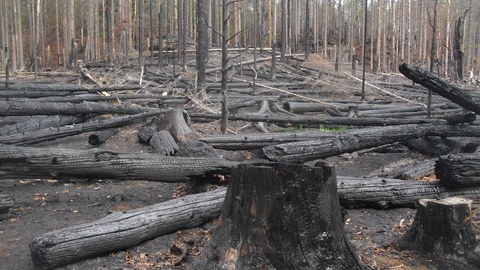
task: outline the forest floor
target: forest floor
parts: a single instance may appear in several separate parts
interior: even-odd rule
[[[184,183],[167,183],[143,181],[87,180],[81,181],[34,180],[0,180],[0,192],[12,195],[15,199],[15,205],[6,219],[0,221],[0,269],[25,270],[34,269],[28,246],[34,237],[53,230],[94,221],[107,215],[112,212],[121,212],[162,202],[188,194],[191,190],[189,185]],[[348,238],[359,256],[367,265],[374,269],[442,269],[430,259],[418,252],[398,249],[393,245],[407,230],[413,222],[416,210],[408,208],[399,208],[386,210],[366,209],[348,209],[348,217],[344,227]],[[152,239],[128,249],[74,263],[58,269],[183,269],[198,256],[209,241],[215,226],[215,220],[201,226]],[[367,151],[339,156],[329,160],[336,165],[337,176],[349,176],[362,177],[389,170],[406,160],[420,160],[428,158],[401,145],[397,145],[382,151]],[[120,132],[108,140],[101,148],[133,153],[151,152],[150,147],[139,144],[136,133],[141,124],[120,128]],[[86,141],[90,132],[37,145],[41,147],[60,147],[76,149],[89,149],[93,147]],[[259,157],[258,151],[219,151],[223,158],[233,160],[243,160]],[[219,134],[219,122],[205,124],[195,123],[190,128],[201,134]],[[360,99],[345,91],[340,95],[347,99]],[[177,249],[183,249],[188,252],[179,254]],[[346,86],[350,84],[347,79],[343,82]],[[240,126],[246,123],[231,123]],[[377,98],[384,98],[381,94],[377,94]],[[259,132],[251,130],[244,132]]]

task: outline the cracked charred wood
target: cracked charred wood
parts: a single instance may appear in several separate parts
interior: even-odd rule
[[[432,157],[438,157],[450,153],[455,150],[451,146],[447,144],[446,140],[439,137],[426,137],[424,138],[417,138],[408,140],[404,142],[404,146],[405,145],[412,150]]]
[[[313,140],[323,138],[330,138],[338,135],[338,132],[331,131],[311,130],[306,131],[293,131],[274,133],[250,133],[230,135],[210,135],[199,138],[199,140],[207,143],[215,148],[230,150],[237,150],[261,148],[265,146],[283,143]]]
[[[323,125],[327,126],[332,125],[339,126],[337,125],[348,126],[375,126],[398,125],[414,124],[433,123],[443,123],[446,121],[431,119],[409,119],[387,118],[377,118],[369,117],[359,118],[337,117],[323,117],[303,116],[299,115],[295,116],[283,115],[229,115],[228,118],[232,121],[240,121],[259,122],[280,124],[297,125],[301,124],[314,126]],[[193,121],[201,122],[202,121],[212,121],[221,119],[221,115],[215,114],[191,113],[189,115]]]
[[[90,135],[89,134],[88,140],[89,145],[98,146],[102,144],[108,140],[111,137],[119,132],[120,131],[117,128],[113,129],[103,130]]]
[[[68,125],[60,127],[41,129],[22,133],[3,136],[0,136],[0,144],[30,145],[60,138],[78,134],[86,132],[123,126],[130,124],[138,120],[161,114],[161,110],[155,111],[126,116],[110,118],[111,119],[99,120],[85,123]]]
[[[375,127],[352,130],[340,133],[334,138],[324,138],[315,140],[280,144],[263,147],[263,154],[269,159],[273,161],[288,162],[298,163],[316,159],[325,158],[341,154],[393,143],[426,136],[452,136],[475,137],[480,133],[480,127],[471,125],[463,126],[455,126],[443,124],[424,124],[422,125],[406,125],[379,127]]]
[[[383,177],[395,178],[407,180],[413,180],[420,179],[424,177],[428,177],[434,175],[435,171],[435,166],[436,158],[431,158],[433,159],[428,159],[419,161],[415,164],[407,165],[395,170],[381,175]]]
[[[338,192],[340,200],[340,204],[346,208],[357,208],[368,207],[380,209],[403,207],[415,207],[419,199],[427,199],[442,198],[452,196],[463,196],[473,200],[478,204],[480,201],[480,188],[475,187],[465,188],[449,188],[444,186],[437,181],[430,182],[385,178],[376,177],[368,178],[340,177],[340,175],[337,179]]]
[[[58,103],[54,102],[50,103],[42,102],[10,102],[0,101],[0,116],[17,115],[61,115],[95,114],[107,114],[111,113],[116,114],[136,114],[148,111],[155,110],[152,108],[146,108],[138,106],[134,106],[114,105],[106,103],[89,102],[75,103]]]
[[[210,147],[212,146],[207,145],[205,142],[197,140],[188,140],[190,141],[179,142],[178,145],[179,149],[176,154],[176,156],[183,157],[195,157],[216,158],[221,158],[221,156]]]
[[[473,220],[475,215],[472,211],[472,200],[460,197],[448,197],[444,199],[421,199],[418,204],[418,209],[412,226],[397,244],[400,248],[419,250],[430,255],[432,259],[442,264],[445,269],[478,269],[480,262],[480,243],[477,238]]]
[[[189,269],[368,269],[354,252],[343,230],[343,222],[336,188],[335,169],[327,166],[311,167],[292,164],[267,164],[263,165],[241,165],[232,172],[218,226],[213,233],[212,242],[206,248],[205,257],[198,258]]]
[[[173,182],[187,181],[190,177],[216,173],[226,173],[237,164],[222,159],[178,157],[161,156],[157,154],[133,153],[122,153],[100,149],[78,150],[55,148],[40,148],[13,146],[0,146],[0,179],[52,178],[61,180],[66,179],[106,179],[129,180],[143,180]]]
[[[14,201],[11,195],[7,194],[1,194],[0,192],[0,215],[2,215],[8,213],[9,209],[14,206]]]
[[[170,156],[174,156],[175,154],[179,149],[179,147],[175,141],[175,140],[169,132],[164,130],[160,130],[162,131],[155,132],[152,136],[149,141],[149,143],[152,148],[154,153],[158,153],[164,155]]]
[[[445,117],[444,118],[448,123],[453,125],[454,124],[471,123],[475,121],[476,119],[476,114],[472,112],[461,112],[463,113],[459,113]]]
[[[437,161],[435,165],[435,172],[442,185],[449,187],[480,187],[480,158],[479,154],[466,154],[464,155],[448,155],[440,157]]]
[[[186,122],[185,117],[183,110],[179,108],[175,108],[164,113],[163,117],[159,121],[158,125],[161,129],[169,131],[170,133],[177,142],[184,141],[191,135],[192,131],[188,126]]]
[[[73,116],[65,116],[53,115],[55,116],[41,117],[29,117],[30,119],[26,121],[19,122],[15,124],[9,125],[5,125],[0,127],[0,136],[10,135],[30,131],[37,130],[45,128],[53,127],[57,127],[74,123],[80,122],[81,118]]]
[[[479,115],[480,111],[480,104],[479,100],[475,99],[469,94],[465,91],[457,87],[438,77],[427,71],[425,71],[415,67],[411,67],[407,64],[403,64],[399,66],[399,71],[408,78],[447,99],[461,106],[466,109],[474,112]]]
[[[180,230],[195,227],[211,220],[219,215],[226,191],[226,188],[221,187],[215,190],[199,194],[190,195],[149,206],[125,212],[115,212],[103,218],[93,222],[52,231],[38,236],[30,242],[29,246],[34,264],[38,269],[48,269],[64,265],[84,259],[131,247],[143,241]]]

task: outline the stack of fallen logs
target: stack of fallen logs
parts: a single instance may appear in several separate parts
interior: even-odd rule
[[[305,106],[292,102],[284,103],[284,109],[291,112],[304,112],[333,109],[345,116],[339,117],[319,117],[294,115],[283,112],[282,116],[266,114],[232,115],[229,119],[256,122],[275,123],[281,125],[326,125],[371,126],[375,127],[354,129],[343,132],[329,132],[318,130],[292,131],[279,133],[205,136],[193,140],[181,110],[130,105],[116,105],[83,101],[80,96],[70,97],[69,102],[59,103],[60,98],[50,102],[48,97],[37,102],[27,102],[13,99],[10,92],[0,92],[0,97],[12,98],[0,106],[1,121],[15,124],[1,125],[0,130],[0,179],[50,178],[61,179],[132,179],[169,182],[188,181],[198,176],[236,173],[239,166],[246,170],[243,164],[222,159],[211,147],[231,150],[260,148],[265,158],[272,162],[301,164],[310,161],[430,136],[449,137],[478,137],[480,126],[471,123],[480,110],[480,106],[467,94],[444,82],[426,86],[432,90],[473,113],[464,113],[456,108],[453,112],[461,113],[447,119],[413,119],[395,118],[395,114],[406,110],[395,106],[374,112],[367,105],[335,107],[326,104]],[[33,262],[40,268],[50,268],[97,255],[126,248],[145,240],[181,229],[197,226],[218,216],[222,209],[227,189],[219,186],[216,190],[192,195],[124,213],[115,213],[94,222],[54,231],[39,236],[30,243]],[[476,202],[480,201],[480,187],[477,180],[480,175],[479,154],[475,153],[467,156],[442,156],[435,164],[435,173],[441,181],[425,182],[383,177],[367,178],[337,177],[336,184],[340,205],[348,208],[357,207],[371,207],[383,209],[391,207],[415,207],[420,199],[431,199],[458,196],[463,196]],[[154,153],[134,154],[101,149],[77,150],[54,148],[35,148],[31,146],[40,142],[90,131],[107,130],[106,134],[100,132],[91,142],[103,141],[117,131],[111,129],[146,118],[150,119],[138,133],[140,141],[151,146]],[[96,121],[84,122],[89,114],[131,114]],[[50,117],[18,122],[25,118],[8,119],[32,114],[63,115],[56,118]],[[189,113],[192,120],[205,121],[218,119],[218,115]],[[414,78],[425,75],[419,70],[404,65],[400,69],[408,78],[411,73]],[[0,194],[0,214],[13,205],[10,197]],[[25,93],[24,99],[32,97],[28,91],[19,89],[15,94]],[[438,78],[422,78],[416,82],[421,84]],[[476,257],[472,252],[469,263],[476,263]],[[152,98],[162,101],[168,98],[156,95]],[[413,106],[409,110],[419,110],[419,106]],[[120,100],[127,97],[118,95],[115,98]],[[428,167],[432,167],[434,163],[429,160]],[[35,98],[42,96],[39,90]],[[92,101],[91,94],[85,94]]]

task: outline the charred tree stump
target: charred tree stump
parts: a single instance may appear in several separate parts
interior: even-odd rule
[[[435,171],[438,179],[439,179],[441,184],[447,187],[480,187],[480,156],[477,154],[473,154],[471,155],[448,155],[440,157],[437,161],[435,165]]]
[[[186,140],[188,136],[192,133],[191,129],[188,126],[184,117],[184,113],[180,108],[176,108],[169,111],[165,113],[159,125],[161,129],[169,131],[174,138],[178,142]]]
[[[192,268],[199,269],[365,269],[365,267],[353,251],[344,233],[340,207],[336,189],[335,171],[333,167],[324,166],[315,168],[289,164],[270,164],[265,166],[241,165],[232,175],[220,219],[220,224],[214,233],[212,245],[208,248],[207,259],[198,259]]]
[[[168,131],[162,130],[163,131],[156,132],[153,134],[149,141],[149,143],[155,153],[158,153],[164,155],[170,156],[174,156],[175,154],[179,149],[179,147],[172,136]]]
[[[470,95],[466,92],[459,88],[443,80],[429,72],[416,68],[411,67],[406,64],[399,65],[399,71],[408,78],[432,91],[449,100],[459,105],[468,110],[475,112],[476,114],[480,114],[480,103],[476,100]]]
[[[90,145],[97,146],[102,144],[108,140],[111,137],[119,132],[119,130],[115,128],[116,129],[111,129],[100,131],[90,135],[88,138],[88,142]]]
[[[116,212],[94,222],[83,224],[46,233],[36,237],[29,245],[34,265],[41,269],[48,269],[114,251],[125,249],[146,240],[182,229],[194,227],[209,221],[218,216],[226,191],[224,187],[209,192],[187,196],[180,198],[126,212]]]
[[[431,254],[434,259],[446,264],[444,269],[477,269],[480,265],[480,244],[476,238],[476,234],[474,230],[471,210],[472,200],[458,197],[450,197],[443,199],[420,199],[415,220],[411,228],[399,242],[400,248],[414,248]]]

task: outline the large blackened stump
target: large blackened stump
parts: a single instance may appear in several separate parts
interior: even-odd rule
[[[309,167],[291,164],[272,163],[265,165],[240,165],[232,174],[218,227],[214,233],[211,244],[206,250],[205,258],[201,258],[192,265],[192,269],[362,269],[366,268],[353,251],[345,235],[337,192],[335,171],[333,167],[322,165],[318,167]]]
[[[448,197],[444,199],[423,199],[419,200],[418,208],[414,223],[410,229],[397,244],[400,248],[407,249],[416,249],[431,255],[432,258],[443,265],[442,269],[480,269],[480,243],[477,239],[476,232],[474,228],[473,217],[476,215],[472,213],[471,209],[473,200],[459,197]]]

